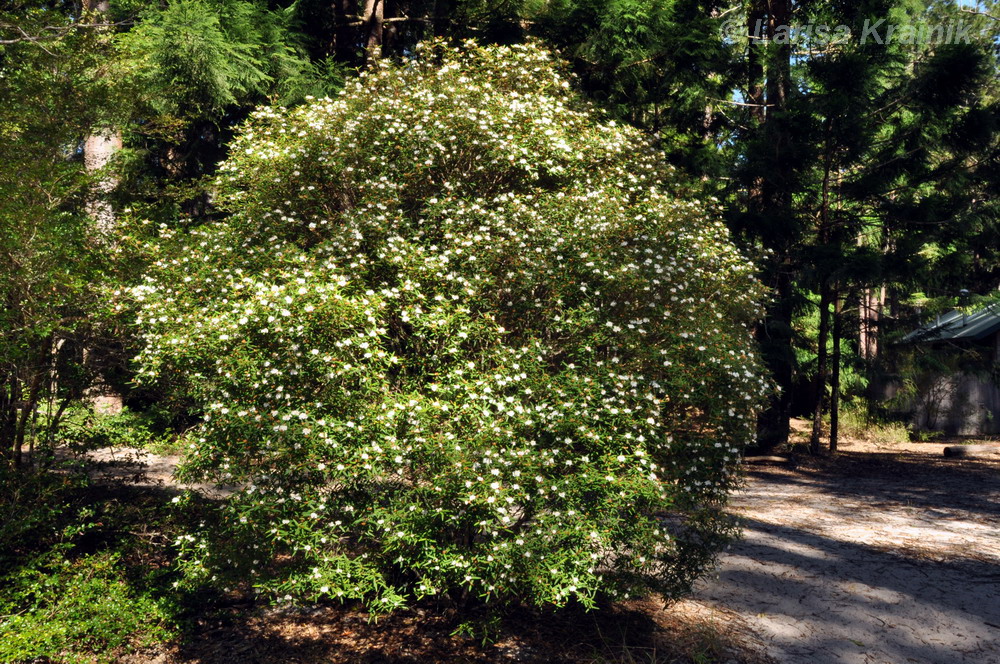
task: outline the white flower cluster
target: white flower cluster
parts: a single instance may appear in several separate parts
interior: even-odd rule
[[[193,438],[188,470],[247,487],[231,501],[230,538],[244,543],[242,570],[282,593],[356,598],[389,608],[415,597],[465,588],[486,598],[525,597],[542,604],[652,588],[673,592],[691,580],[730,529],[718,509],[732,485],[739,452],[752,435],[753,411],[767,387],[758,370],[749,329],[760,293],[751,265],[737,253],[709,207],[676,196],[675,176],[637,132],[601,119],[572,93],[557,63],[536,46],[454,49],[433,43],[404,66],[381,65],[349,85],[342,95],[290,110],[259,110],[236,142],[218,180],[230,218],[184,234],[163,232],[163,258],[133,295],[141,304],[143,376],[185,380],[190,394],[204,409],[204,423]],[[262,560],[280,551],[298,560],[268,582]]]

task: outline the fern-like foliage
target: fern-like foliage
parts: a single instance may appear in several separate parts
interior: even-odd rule
[[[174,0],[164,7],[145,12],[139,25],[121,36],[120,41],[129,69],[147,91],[156,91],[149,97],[152,108],[159,113],[180,116],[219,116],[227,107],[268,101],[283,103],[294,102],[306,94],[323,93],[340,81],[335,70],[311,64],[288,26],[288,17],[284,12],[272,11],[260,3],[243,0]]]

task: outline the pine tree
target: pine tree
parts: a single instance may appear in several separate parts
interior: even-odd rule
[[[813,451],[818,451],[827,380],[839,383],[839,343],[832,368],[827,350],[832,336],[842,337],[843,325],[829,310],[844,312],[845,301],[870,301],[870,290],[888,283],[914,283],[925,264],[922,249],[932,242],[954,261],[962,237],[971,240],[976,226],[989,237],[994,222],[985,211],[983,191],[996,167],[996,110],[988,98],[993,68],[990,44],[949,45],[864,42],[858,39],[800,41],[792,48],[781,41],[780,26],[793,24],[864,25],[864,20],[890,16],[898,24],[925,16],[924,3],[873,2],[845,6],[825,3],[791,6],[752,2],[745,7],[748,30],[742,58],[745,74],[735,105],[743,111],[732,141],[731,225],[748,247],[764,248],[763,275],[776,296],[758,335],[779,391],[761,422],[759,444],[767,448],[787,441],[792,387],[802,381],[804,367],[797,366],[796,349],[804,344],[795,331],[796,316],[813,305],[807,294],[815,291],[819,310],[815,368],[816,390],[810,412],[814,420]],[[970,216],[977,221],[971,226],[957,222]],[[871,347],[872,330],[864,341]]]

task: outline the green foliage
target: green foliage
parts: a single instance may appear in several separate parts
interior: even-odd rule
[[[730,225],[744,242],[771,250],[762,264],[764,280],[776,287],[777,297],[765,321],[762,351],[787,396],[775,401],[772,420],[787,420],[796,381],[817,370],[795,361],[815,353],[792,335],[795,316],[810,307],[804,291],[823,293],[825,301],[839,298],[849,312],[865,289],[889,287],[890,301],[913,290],[948,292],[944,284],[969,279],[982,269],[989,288],[995,288],[997,215],[992,206],[997,154],[996,55],[992,39],[959,44],[876,42],[855,37],[832,43],[786,46],[767,39],[752,39],[735,30],[732,34],[747,51],[739,94],[750,104],[732,110],[736,130],[725,150],[731,149]],[[885,23],[953,25],[973,20],[952,3],[871,0],[855,3],[747,3],[745,15],[728,19],[744,25],[753,15],[786,15],[790,25],[849,25],[854,31],[867,20],[889,19]],[[880,352],[888,360],[894,353],[887,342],[902,319],[898,306],[881,319],[877,331]],[[846,384],[872,371],[847,353],[844,376]],[[784,427],[774,426],[769,442],[781,442]],[[854,326],[846,327],[853,341],[858,338]]]
[[[143,449],[155,452],[169,450],[174,436],[168,431],[164,430],[163,424],[148,414],[134,412],[126,408],[116,414],[105,414],[97,413],[86,407],[78,406],[68,411],[61,425],[59,443],[79,452],[103,448],[130,448]]]
[[[753,435],[753,411],[763,391],[749,327],[759,293],[751,266],[735,251],[714,212],[671,193],[672,172],[635,131],[601,119],[574,94],[550,54],[534,46],[452,49],[435,43],[399,67],[381,62],[339,96],[291,110],[262,108],[235,142],[218,181],[230,218],[186,232],[164,231],[161,261],[133,294],[146,347],[140,355],[142,379],[187,377],[187,391],[204,410],[204,424],[192,434],[187,476],[221,480],[243,487],[203,531],[179,538],[192,579],[235,574],[283,597],[358,599],[378,611],[436,594],[556,606],[654,589],[673,595],[686,589],[734,529],[720,508],[736,482],[739,450]]]
[[[4,579],[9,584],[0,595],[0,661],[29,661],[40,657],[62,662],[114,662],[124,651],[166,640],[173,633],[169,627],[170,604],[134,586],[124,576],[122,559],[116,554],[96,554],[62,561],[51,558],[19,569],[17,577]]]
[[[32,545],[51,536],[53,528],[71,509],[71,504],[67,498],[69,492],[80,485],[80,480],[65,476],[59,477],[42,474],[16,472],[11,467],[0,467],[0,568],[5,569],[23,556],[31,556]]]
[[[225,153],[225,143],[231,137],[232,129],[253,107],[265,103],[295,104],[309,97],[333,94],[343,85],[345,66],[329,57],[309,58],[301,45],[302,35],[292,25],[291,10],[271,10],[266,3],[252,0],[180,0],[148,7],[139,13],[135,26],[116,35],[117,53],[107,67],[116,90],[128,93],[128,101],[121,103],[125,146],[116,159],[118,207],[132,210],[146,218],[175,221],[179,215],[203,215],[212,212],[207,174],[213,172]]]
[[[841,408],[839,424],[842,435],[846,437],[882,445],[890,445],[910,442],[910,432],[905,424],[875,415],[863,400],[859,399],[847,403]]]
[[[137,648],[174,637],[181,626],[189,597],[173,589],[176,573],[171,570],[170,552],[160,544],[159,532],[169,536],[179,523],[197,517],[195,512],[169,509],[164,497],[118,494],[107,487],[90,487],[84,475],[0,468],[0,661],[113,662]]]
[[[321,82],[322,77],[331,75],[319,65],[311,65],[296,45],[283,13],[268,10],[263,3],[241,0],[174,0],[165,6],[148,10],[134,29],[122,34],[118,40],[124,55],[122,65],[137,77],[135,83],[157,112],[165,114],[219,117],[228,107],[255,99],[290,100],[288,94],[304,89],[327,92]]]
[[[103,34],[71,30],[69,18],[57,12],[25,11],[19,18],[23,30],[63,36],[42,44],[26,41],[0,47],[0,158],[0,450],[5,457],[24,440],[28,423],[14,404],[27,401],[29,412],[50,398],[57,403],[81,394],[95,375],[81,349],[86,342],[95,350],[89,357],[91,361],[102,356],[100,341],[108,327],[100,287],[112,269],[116,253],[96,240],[92,221],[83,209],[92,179],[78,157],[78,144],[98,119],[108,115],[106,107],[93,96],[92,71],[109,46]],[[10,15],[0,12],[0,33],[7,38]],[[44,24],[50,23],[51,31],[44,32]]]
[[[572,61],[588,94],[619,117],[660,137],[662,147],[673,163],[687,167],[694,174],[718,174],[723,166],[715,139],[725,141],[727,118],[714,110],[732,93],[735,51],[719,36],[719,21],[712,16],[720,9],[718,3],[695,0],[615,0],[607,3],[587,0],[561,0],[530,5],[524,10],[534,21],[533,31],[559,47]]]
[[[911,432],[910,438],[919,442],[933,442],[940,439],[944,436],[944,432],[939,431],[918,430]],[[958,444],[965,444],[965,441],[957,441]],[[973,444],[979,441],[968,441],[968,443]]]
[[[811,306],[794,318],[795,333],[795,361],[797,368],[797,379],[803,384],[815,382],[817,375],[818,342],[819,334],[819,297],[811,293],[806,293],[801,296]],[[841,396],[846,400],[863,397],[869,385],[869,380],[864,367],[856,351],[856,341],[849,337],[840,340],[841,361],[840,372],[840,384]],[[827,339],[828,357],[832,357],[834,348],[832,337]],[[830,387],[826,386],[827,395]]]

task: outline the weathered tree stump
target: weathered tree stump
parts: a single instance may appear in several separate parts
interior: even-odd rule
[[[962,445],[948,446],[944,448],[944,456],[950,458],[980,458],[987,457],[1000,453],[1000,446],[996,445]]]

